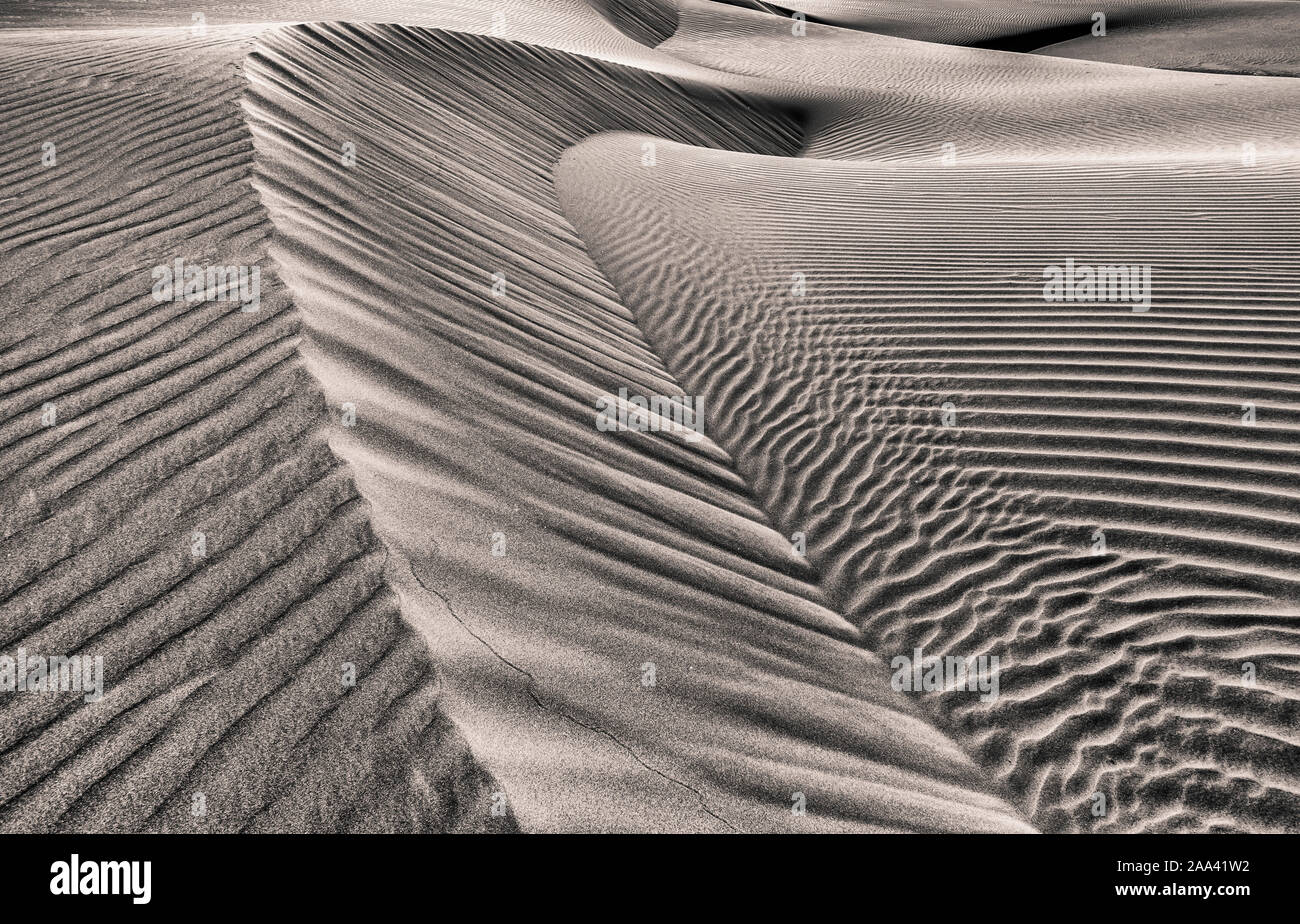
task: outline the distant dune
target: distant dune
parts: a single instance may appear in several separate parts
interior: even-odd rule
[[[11,3],[0,16],[0,530],[0,653],[102,655],[104,696],[0,694],[0,829],[203,831],[1296,831],[1300,814],[1299,702],[1300,384],[1300,92],[1293,74],[1296,49],[1280,41],[1296,3],[1126,3],[1097,37],[1082,4],[792,2],[770,9],[700,0],[258,1],[201,16],[169,0]],[[900,689],[897,661],[917,652],[1001,665],[993,693]],[[699,431],[607,432],[598,414],[620,395],[666,397],[665,416],[694,408]],[[184,263],[258,270],[235,298],[159,290]],[[1076,282],[1084,266],[1123,269],[1124,297],[1100,301]]]
[[[1300,45],[1295,39],[1300,26],[1300,5],[1293,0],[1134,0],[1110,6],[1084,0],[919,0],[789,0],[782,8],[802,13],[816,22],[925,41],[1095,60],[1157,68],[1261,75],[1300,76]],[[753,7],[742,0],[733,0],[738,6]]]

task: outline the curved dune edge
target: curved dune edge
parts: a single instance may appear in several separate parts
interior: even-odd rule
[[[356,404],[358,426],[333,433],[331,444],[352,465],[394,559],[388,570],[408,618],[423,628],[444,672],[448,707],[476,753],[502,782],[527,830],[907,830],[1030,831],[1014,809],[988,792],[979,769],[886,684],[852,628],[822,602],[816,574],[770,526],[725,454],[709,438],[693,444],[658,434],[606,434],[594,428],[595,400],[601,393],[682,394],[559,214],[549,169],[568,145],[593,132],[636,127],[688,143],[795,152],[798,135],[782,116],[698,85],[689,95],[663,77],[514,42],[398,27],[328,24],[269,32],[249,62],[248,113],[258,151],[259,191],[278,228],[275,256],[311,329],[303,354],[334,405]],[[333,152],[350,137],[358,139],[358,170],[343,165]],[[807,814],[791,812],[798,793],[806,799]]]
[[[1123,159],[1154,162],[1210,158],[1240,163],[1246,149],[1261,163],[1294,159],[1300,152],[1300,86],[1290,78],[1199,74],[937,44],[809,23],[803,36],[792,36],[788,20],[737,7],[722,7],[700,0],[680,0],[678,30],[655,50],[662,55],[749,81],[753,92],[791,101],[807,113],[806,158],[941,164],[946,154],[958,163],[1057,163],[1071,165]]]
[[[512,831],[514,820],[490,813],[497,784],[479,765],[439,706],[439,681],[422,641],[400,617],[397,597],[384,579],[386,557],[348,470],[326,446],[322,396],[296,354],[302,323],[266,254],[271,227],[252,186],[253,150],[237,101],[247,86],[237,67],[259,27],[231,27],[192,40],[158,29],[0,32],[4,143],[0,361],[0,533],[0,651],[103,659],[103,699],[90,703],[79,693],[4,694],[0,709],[0,831]],[[228,303],[155,301],[151,268],[179,257],[201,264],[257,266],[261,269],[259,310],[242,313]],[[53,140],[58,159],[46,168],[35,154]],[[344,664],[355,669],[355,685],[344,686]]]
[[[820,162],[667,146],[653,171],[629,162],[645,136],[610,133],[567,150],[556,173],[564,211],[681,382],[716,407],[717,437],[782,532],[804,531],[831,603],[864,628],[864,643],[885,662],[921,647],[933,655],[1001,657],[1001,696],[989,705],[970,695],[930,696],[937,718],[1011,791],[1039,828],[1058,831],[1199,830],[1295,831],[1300,801],[1292,728],[1300,692],[1290,665],[1300,651],[1295,432],[1300,419],[1292,361],[1300,352],[1298,220],[1289,192],[1300,178],[1296,161],[1243,172],[1239,164],[981,165],[966,167]],[[1044,304],[1042,269],[1073,254],[1096,263],[1154,261],[1158,280],[1152,307]],[[1242,426],[1243,402],[1261,409],[1255,426]],[[1092,814],[1096,792],[1110,801],[1104,817]]]
[[[61,145],[59,171],[39,177],[51,195],[9,197],[4,290],[15,339],[6,352],[10,448],[6,458],[6,611],[13,640],[64,646],[92,642],[109,662],[110,712],[62,700],[51,709],[24,699],[11,713],[3,823],[9,830],[509,830],[515,817],[492,814],[502,787],[484,773],[439,709],[437,679],[398,613],[384,576],[400,569],[370,531],[367,506],[321,438],[319,392],[296,358],[300,321],[265,254],[265,216],[247,184],[250,151],[230,107],[241,86],[241,58],[266,25],[214,25],[201,36],[176,26],[5,34],[8,72],[22,75],[10,104],[26,91],[5,141],[25,150],[49,133],[40,108],[53,104],[86,147]],[[872,772],[884,783],[859,782],[848,794],[820,756],[810,757],[814,818],[841,800],[846,825],[916,829],[1027,829],[996,801],[941,779],[979,776],[960,752],[914,717],[875,713],[889,735],[903,727],[927,743],[908,759],[940,766],[905,783],[925,791],[899,797],[897,767]],[[804,566],[752,526],[713,522],[717,542],[769,561],[768,572],[730,562],[724,589],[836,634],[852,633],[799,575]],[[199,311],[151,301],[139,282],[160,255],[261,267],[261,309],[245,317],[215,305]],[[644,765],[677,800],[667,822],[678,828],[682,810],[732,829],[692,787]],[[839,736],[829,711],[798,732],[822,741]],[[568,43],[575,34],[548,11],[531,25]],[[735,506],[742,517],[762,514],[709,485],[708,502]],[[31,403],[48,398],[58,407],[58,424],[46,429]],[[345,657],[362,678],[350,693],[335,687]],[[735,482],[716,469],[717,447],[699,477]],[[642,51],[612,41],[594,32],[592,47]],[[6,182],[31,183],[37,171],[24,166]],[[618,764],[641,758],[615,740]],[[191,553],[197,516],[206,554]],[[468,10],[463,22],[484,29],[482,10]],[[858,653],[848,648],[839,655],[855,671]],[[773,774],[758,756],[752,775]],[[696,582],[719,576],[695,568]],[[428,584],[408,562],[416,586]],[[571,7],[578,22],[591,10]]]
[[[260,198],[271,206],[288,289],[267,257],[271,224],[250,182],[255,158],[235,103],[263,24],[217,26],[196,43],[179,27],[0,33],[4,150],[39,151],[53,111],[83,144],[60,142],[60,167],[44,173],[24,153],[3,176],[0,373],[3,558],[0,614],[10,641],[109,654],[109,710],[66,699],[6,701],[0,824],[7,830],[429,830],[536,829],[1030,830],[942,726],[949,727],[1049,829],[1284,829],[1294,816],[1291,573],[1286,555],[1255,563],[1260,547],[1290,526],[1288,436],[1261,456],[1257,439],[1186,464],[1204,517],[1141,560],[1113,548],[1086,596],[1119,604],[1125,622],[1100,636],[1141,655],[1135,710],[1105,687],[1126,681],[1113,662],[1071,684],[1072,661],[1049,656],[1018,704],[1076,710],[1006,748],[978,711],[909,706],[880,685],[881,662],[855,645],[857,620],[876,651],[907,642],[896,618],[924,602],[935,644],[954,645],[951,602],[970,582],[931,588],[904,567],[884,590],[843,578],[863,562],[814,538],[819,571],[790,555],[784,535],[818,469],[789,490],[766,483],[723,404],[717,442],[592,442],[592,398],[611,378],[667,391],[706,379],[709,400],[750,380],[700,362],[696,344],[656,349],[684,318],[649,305],[661,289],[694,298],[705,315],[765,277],[782,227],[873,218],[885,230],[916,214],[909,185],[969,211],[933,230],[933,241],[981,241],[992,209],[947,181],[929,185],[885,162],[928,164],[956,124],[959,161],[1013,194],[1029,178],[1079,204],[1079,167],[1129,200],[1156,189],[1175,215],[1196,208],[1168,192],[1169,171],[1190,171],[1195,194],[1214,204],[1244,189],[1223,172],[1247,138],[1265,166],[1240,202],[1214,205],[1212,229],[1264,214],[1268,234],[1238,233],[1216,289],[1179,264],[1200,316],[1163,348],[1247,359],[1274,412],[1290,414],[1287,360],[1295,279],[1270,262],[1291,241],[1295,103],[1281,81],[1179,75],[1062,61],[1035,72],[1017,56],[812,29],[813,46],[765,45],[757,13],[720,16],[710,37],[697,3],[661,51],[576,0],[507,4],[501,33],[582,56],[489,42],[504,63],[544,66],[525,112],[549,113],[548,79],[574,68],[591,89],[653,90],[626,124],[574,104],[588,131],[654,131],[649,135],[540,134],[500,164],[497,141],[518,126],[483,127],[470,93],[428,105],[423,66],[476,44],[403,27],[312,26],[276,31],[251,62]],[[796,403],[877,320],[861,314],[862,286],[903,278],[904,305],[928,282],[868,259],[828,290],[815,227],[783,246],[813,275],[813,303],[850,319],[838,345],[788,318],[770,329],[737,312],[759,351],[780,350]],[[1122,102],[1127,72],[1150,80],[1155,102],[1192,93],[1185,109],[1123,108],[1149,130],[1136,145],[1030,97],[1024,136],[959,86],[982,69],[1040,80],[1066,100],[1090,79]],[[1026,487],[1016,446],[980,444],[998,472],[958,533],[1000,522],[998,541],[1042,540],[1043,483],[1096,486],[1095,453],[1057,442],[1076,468],[1036,467],[1027,522],[1010,499]],[[160,255],[263,265],[263,308],[253,316],[152,302],[146,290]],[[891,406],[922,415],[887,465],[947,452],[942,479],[959,478],[967,458],[928,436],[933,389],[1005,399],[949,368],[922,384],[900,359]],[[709,88],[744,90],[813,112],[809,155],[878,162],[829,166],[698,147],[770,148],[782,119],[766,112],[738,127],[712,121],[739,103]],[[374,17],[488,33],[499,25],[475,2],[342,4],[304,0],[265,18],[366,8]],[[1156,392],[1108,397],[1215,415],[1222,397],[1203,356]],[[1020,621],[1039,639],[1093,642],[1070,577],[1055,583],[1048,615]],[[365,89],[345,124],[296,135],[313,108],[302,87],[339,77]],[[1148,542],[1173,488],[1120,468],[1103,476],[1144,497],[1118,539]],[[645,290],[647,244],[609,218],[640,222],[666,205],[649,237],[701,242],[700,257],[670,259]],[[936,286],[921,304],[978,308],[1021,270],[963,290]],[[566,279],[518,257],[540,229],[582,275]],[[507,268],[504,304],[458,241],[467,230]],[[1079,801],[1097,784],[1127,801],[1112,822],[1078,824]],[[905,356],[948,362],[944,332],[905,322]],[[577,169],[626,191],[609,216],[589,215]],[[1028,596],[1011,591],[1041,575],[1022,561],[986,601],[1012,599],[1002,621],[1021,619]],[[861,418],[830,392],[827,434],[850,446]],[[308,365],[330,392],[330,418],[297,353],[302,321],[288,294],[309,308]],[[989,357],[1025,345],[995,320],[970,345]],[[378,168],[364,185],[334,165],[358,125],[361,164]],[[705,96],[644,114],[670,83],[649,74],[671,75]],[[639,171],[646,141],[680,189],[647,187]],[[862,50],[879,52],[881,93],[845,68]],[[1261,661],[1263,690],[1241,692],[1229,675],[1243,656]],[[1240,306],[1249,309],[1246,357],[1222,348]],[[767,190],[774,175],[812,200],[801,216]],[[1073,749],[1120,711],[1128,725],[1117,739]],[[1208,102],[1207,133],[1190,141],[1173,130]],[[446,159],[468,136],[489,149],[471,164]],[[336,682],[342,659],[357,664],[362,681],[346,695]],[[739,196],[700,220],[740,166]],[[1172,451],[1204,453],[1203,418]],[[338,404],[359,396],[359,426],[339,427]],[[507,768],[498,783],[469,752],[452,714],[489,765]],[[485,530],[502,531],[506,556],[485,561]],[[1027,397],[1061,413],[1051,377]],[[567,218],[548,183],[560,155]],[[1134,583],[1151,559],[1162,584],[1154,593]],[[765,229],[756,241],[717,234],[749,223]],[[1221,105],[1249,84],[1249,100],[1227,119]],[[826,195],[829,180],[863,184],[854,196]],[[1235,589],[1198,592],[1213,568]],[[441,653],[438,672],[403,616]],[[189,551],[196,523],[208,541],[201,563]],[[490,189],[501,211],[465,212]],[[790,816],[794,786],[808,798],[808,816]],[[734,726],[700,717],[699,702],[724,711]],[[400,100],[408,121],[383,121],[388,100]],[[726,357],[736,334],[722,325],[713,344]],[[354,43],[379,45],[377,61],[351,55]],[[653,662],[660,682],[651,694],[639,681]],[[503,518],[502,497],[532,497]],[[1160,629],[1173,605],[1182,636]],[[1069,536],[1047,559],[1078,553]],[[592,645],[591,614],[609,617]],[[775,458],[790,432],[761,447]],[[504,790],[514,812],[493,815]],[[1022,258],[1027,227],[1010,236]]]
[[[670,0],[589,0],[591,6],[614,25],[619,31],[640,43],[652,48],[666,40],[675,32],[678,23],[676,5]]]
[[[863,626],[866,645],[886,660],[920,645],[935,654],[1001,654],[1007,686],[993,707],[965,697],[930,697],[936,719],[995,773],[1041,829],[1059,831],[1208,830],[1296,831],[1300,791],[1291,726],[1300,694],[1293,671],[1300,603],[1294,560],[1295,383],[1288,363],[1297,355],[1298,89],[1291,80],[1166,73],[937,46],[810,25],[801,38],[773,17],[684,3],[678,30],[659,50],[706,67],[817,88],[805,161],[669,147],[655,172],[627,163],[643,136],[603,135],[569,149],[556,172],[564,211],[674,373],[717,406],[718,438],[782,531],[805,530],[832,605]],[[1153,262],[1159,284],[1154,307],[1045,305],[1041,270],[1074,254],[1080,263]],[[1143,130],[1122,137],[1110,121],[1078,117],[1104,98],[1104,110]],[[1265,429],[1242,426],[1243,404],[1268,408]],[[942,426],[943,401],[952,404],[959,427]],[[1092,814],[1097,792],[1109,799],[1105,817]]]

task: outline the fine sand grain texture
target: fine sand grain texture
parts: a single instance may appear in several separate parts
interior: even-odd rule
[[[1000,699],[934,696],[941,721],[1011,788],[1039,827],[1052,830],[1294,830],[1300,809],[1294,743],[1297,585],[1296,372],[1300,271],[1293,117],[1298,92],[1290,81],[1247,77],[1255,104],[1275,106],[1267,157],[1247,166],[1226,140],[1263,135],[1243,108],[1214,107],[1196,150],[1187,139],[1137,134],[1126,147],[1105,122],[1062,120],[1141,73],[1007,55],[841,34],[783,38],[758,16],[739,15],[722,40],[696,7],[664,50],[721,67],[733,66],[747,22],[771,54],[745,58],[745,67],[814,80],[856,57],[914,53],[914,82],[854,127],[887,157],[831,163],[669,147],[655,172],[628,165],[641,137],[601,136],[566,152],[557,179],[566,213],[684,385],[712,401],[717,435],[782,530],[805,532],[831,602],[864,630],[864,643],[885,661],[920,647],[938,654],[1000,655],[1004,672]],[[1082,262],[1151,264],[1155,279],[1151,306],[1045,304],[1042,269],[1076,253]],[[1153,134],[1174,114],[1163,100],[1211,99],[1228,85],[1203,75],[1154,74],[1145,94],[1123,93],[1138,122]],[[1000,80],[1002,122],[946,117],[970,108],[966,86],[941,79],[958,68],[974,73],[982,58],[987,69],[1038,71],[1034,81]],[[952,164],[936,156],[942,137],[956,139]],[[1096,792],[1111,799],[1106,817],[1090,812]],[[945,113],[941,124],[926,124],[925,111]],[[1261,682],[1241,683],[1248,662]]]
[[[351,476],[325,444],[323,399],[297,357],[301,320],[266,256],[271,226],[252,184],[253,147],[237,101],[247,86],[240,66],[257,29],[211,28],[202,42],[179,39],[174,30],[2,32],[4,149],[0,376],[3,560],[0,564],[0,626],[5,654],[102,656],[105,695],[96,703],[76,694],[6,693],[0,703],[0,828],[7,830],[434,830],[509,826],[488,813],[493,784],[439,708],[436,673],[420,638],[403,620],[383,573],[388,553],[375,538]],[[248,313],[226,302],[155,302],[150,267],[177,259],[262,266],[260,307]],[[41,164],[44,141],[55,142],[55,163]],[[345,661],[355,669],[355,687],[341,683]]]
[[[19,1],[0,14],[0,654],[102,656],[104,695],[0,691],[0,831],[1086,832],[1300,830],[1300,568],[1300,208],[1300,100],[1292,2],[1132,2],[1112,10],[1103,37],[1082,2],[720,3],[701,0],[254,0],[199,13],[173,0]],[[155,282],[176,261],[257,271],[257,297],[161,296]],[[1051,267],[1134,266],[1132,299],[1049,298]],[[977,666],[993,686],[914,690],[897,661],[921,651]],[[650,431],[603,429],[617,395],[661,399]],[[657,429],[692,408],[694,430]]]
[[[590,134],[634,128],[649,130],[658,142],[795,152],[798,137],[788,118],[718,93],[694,94],[647,74],[500,40],[379,27],[303,27],[270,35],[250,62],[249,109],[261,167],[259,186],[283,236],[276,258],[309,319],[309,364],[334,404],[355,403],[359,424],[334,444],[357,470],[382,535],[407,566],[394,574],[407,612],[449,658],[458,704],[451,709],[477,752],[501,776],[526,827],[553,830],[1028,830],[1007,806],[979,792],[986,784],[962,754],[887,686],[879,663],[856,644],[857,631],[822,602],[817,576],[770,525],[720,446],[643,433],[625,440],[594,428],[595,401],[603,393],[683,394],[567,226],[551,186],[551,166],[569,145]],[[328,144],[348,132],[364,141],[365,156],[383,169],[384,198],[368,195],[369,174],[342,166]],[[798,817],[789,810],[793,792],[803,792],[814,811]]]

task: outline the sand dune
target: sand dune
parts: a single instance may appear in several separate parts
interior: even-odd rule
[[[1112,826],[1159,824],[1191,798],[1245,789],[1218,808],[1245,826],[1289,827],[1295,815],[1289,720],[1295,701],[1286,665],[1297,652],[1295,442],[1296,227],[1275,196],[1291,170],[1228,186],[1220,170],[1181,170],[1176,190],[1161,184],[1166,170],[1125,168],[1123,188],[1106,175],[1090,191],[1050,170],[971,168],[950,171],[739,158],[674,147],[655,177],[623,165],[640,140],[605,137],[579,146],[561,162],[562,202],[601,266],[628,299],[656,349],[675,358],[685,386],[710,396],[722,443],[743,448],[735,463],[784,532],[805,531],[832,601],[864,629],[866,646],[886,660],[917,646],[954,653],[1001,654],[1007,679],[996,705],[943,695],[944,725],[963,730],[985,765],[999,768],[1044,828],[1088,827],[1087,797],[1115,786],[1133,791]],[[1067,254],[1156,261],[1161,297],[1149,313],[1085,306],[1046,310],[1039,271]],[[1248,660],[1276,682],[1241,688],[1241,664]],[[610,211],[590,190],[613,188],[623,207]],[[1205,767],[1212,754],[1231,752],[1233,772]],[[1267,235],[1255,223],[1272,201],[1278,218]],[[632,215],[646,215],[655,233],[627,233]],[[1251,429],[1240,424],[1245,401],[1263,415]],[[790,296],[795,273],[807,275],[808,296]],[[955,408],[956,425],[941,426],[945,401]],[[1105,531],[1106,552],[1093,554],[1097,529]],[[1011,221],[1055,213],[1070,219]]]
[[[723,39],[698,11],[661,50],[719,67],[737,67],[737,48],[772,47],[744,63],[816,83],[856,56],[890,68],[881,48],[933,64],[901,102],[853,123],[860,136],[889,140],[879,161],[846,163],[726,154],[672,146],[654,173],[629,162],[641,138],[601,136],[566,152],[557,180],[566,214],[686,387],[711,396],[721,440],[783,531],[806,531],[835,606],[864,628],[866,645],[884,659],[920,646],[949,653],[1002,653],[1009,681],[997,703],[935,696],[941,720],[1012,788],[1035,822],[1048,830],[1293,829],[1297,806],[1290,724],[1296,701],[1289,664],[1297,653],[1294,472],[1297,273],[1294,129],[1287,118],[1241,119],[1223,105],[1212,110],[1224,123],[1190,141],[1156,134],[1174,99],[1208,98],[1225,86],[1201,75],[1144,75],[1148,90],[1126,96],[1146,130],[1123,149],[1090,122],[1040,128],[1138,71],[1061,71],[1051,107],[1014,87],[984,104],[1008,117],[1003,125],[955,119],[976,109],[962,82],[940,83],[955,68],[1022,65],[1040,76],[1057,62],[838,34],[823,41],[783,38],[759,17],[740,13]],[[1072,254],[1092,263],[1151,263],[1156,279],[1152,306],[1044,304],[1042,271]],[[1245,167],[1225,139],[1252,136],[1261,122],[1276,127],[1267,158]],[[1288,80],[1249,79],[1257,101],[1296,99]],[[957,138],[955,164],[920,152],[937,137]],[[1117,810],[1095,819],[1089,805],[1094,792],[1110,793]],[[1274,679],[1249,688],[1240,682],[1244,661]],[[918,94],[941,116],[924,124]],[[1264,415],[1243,426],[1244,404]],[[798,273],[808,294],[791,294]],[[956,424],[941,425],[946,401]]]
[[[1300,57],[1294,37],[1300,25],[1300,6],[1290,0],[1132,0],[1100,9],[1098,4],[1081,0],[1007,0],[993,4],[979,0],[913,0],[901,3],[882,0],[793,0],[782,7],[801,12],[816,22],[911,39],[1172,69],[1283,76],[1300,75]],[[749,7],[743,0],[733,0],[737,5]]]
[[[394,574],[410,618],[427,627],[435,650],[456,653],[449,670],[460,693],[452,714],[513,795],[526,826],[536,829],[1024,829],[1011,810],[979,792],[982,782],[963,754],[922,723],[884,681],[850,625],[823,604],[815,575],[754,505],[728,454],[711,441],[620,440],[593,427],[595,401],[602,393],[683,394],[565,225],[550,184],[550,167],[568,145],[588,134],[635,126],[684,143],[793,152],[798,141],[789,120],[715,93],[702,101],[644,73],[488,39],[374,28],[303,28],[269,37],[250,63],[250,113],[263,172],[260,187],[283,237],[276,257],[312,328],[309,364],[336,406],[353,401],[364,420],[335,447],[354,465],[382,536],[409,563],[410,575]],[[329,151],[343,126],[365,141],[366,156],[383,165],[385,199],[371,198]],[[789,811],[794,792],[804,792],[816,811],[800,818]],[[491,556],[492,534],[501,534],[505,555]],[[642,686],[645,665],[654,665],[655,685]],[[494,273],[504,278],[505,292],[493,296]]]
[[[805,155],[817,159],[869,159],[875,161],[916,161],[940,165],[947,151],[959,162],[1008,161],[1079,163],[1097,159],[1166,161],[1188,157],[1211,157],[1239,165],[1246,143],[1261,162],[1295,158],[1300,127],[1294,81],[1286,78],[1246,78],[1170,72],[937,44],[811,25],[803,37],[792,37],[788,20],[695,0],[683,0],[678,31],[658,51],[699,65],[765,81],[751,86],[770,94],[773,82],[797,105],[808,115]]]
[[[257,30],[237,26],[193,45],[161,30],[0,33],[4,65],[3,342],[3,557],[0,614],[6,656],[94,653],[104,659],[104,697],[94,704],[77,695],[5,695],[1,824],[5,830],[478,829],[511,822],[489,815],[492,784],[439,709],[433,666],[382,577],[387,552],[376,539],[351,477],[326,446],[321,395],[296,356],[302,322],[265,256],[272,227],[251,184],[253,149],[237,103],[246,86],[239,65]],[[176,259],[263,266],[260,310],[246,314],[225,303],[155,302],[150,267]],[[57,139],[53,166],[39,160],[46,139]],[[355,688],[340,682],[344,661],[356,666]],[[203,794],[204,815],[194,815],[194,794]]]
[[[54,2],[0,13],[0,255],[0,398],[1,650],[104,655],[104,700],[4,694],[0,826],[7,830],[1023,831],[1295,830],[1300,798],[1296,745],[1297,494],[1297,92],[1288,77],[1209,75],[1176,70],[1292,71],[1279,34],[1296,4],[1127,4],[1102,47],[1065,35],[1091,14],[1069,4],[784,3],[848,29],[700,0],[262,1],[215,10],[200,24],[173,2]],[[1044,302],[1043,269],[1066,261],[1150,267],[1149,305]],[[930,654],[1001,658],[1000,695],[891,689],[892,660],[921,646]],[[152,271],[177,259],[259,269],[258,307],[156,299]],[[601,431],[596,409],[618,392],[703,402],[703,434]],[[1228,21],[1238,29],[1207,58],[1205,38]]]

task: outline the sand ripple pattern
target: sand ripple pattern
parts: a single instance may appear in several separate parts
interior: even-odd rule
[[[864,643],[884,661],[912,650],[1002,658],[1001,697],[989,705],[965,694],[934,695],[935,715],[1014,791],[1040,828],[1056,830],[1294,830],[1300,813],[1300,776],[1294,728],[1300,697],[1294,666],[1300,651],[1300,496],[1296,493],[1300,332],[1300,220],[1292,193],[1300,176],[1295,161],[1244,171],[1239,163],[930,167],[811,162],[669,147],[653,171],[627,165],[642,137],[607,134],[568,152],[558,178],[566,211],[681,381],[710,398],[723,444],[782,531],[805,530],[831,601],[864,628]],[[1155,301],[1146,313],[1118,304],[1044,303],[1042,269],[1070,255],[1092,262],[1152,263]],[[1105,818],[1089,811],[1098,791],[1110,799]]]
[[[1167,72],[1069,58],[1235,73],[1293,74],[1292,3],[1131,2],[1114,11],[1112,42],[1073,36],[1091,14],[1075,2],[881,4],[868,0],[790,2],[854,28],[835,28],[698,0],[254,0],[214,10],[197,35],[178,0],[14,0],[0,14],[0,650],[104,656],[106,697],[5,695],[0,701],[0,830],[1296,831],[1299,816],[1300,408],[1300,103],[1293,78]],[[917,648],[1002,659],[1000,696],[902,694],[889,688],[890,658]],[[262,267],[261,309],[154,301],[151,268],[175,259]],[[1152,306],[1043,302],[1042,268],[1068,259],[1152,266]],[[617,390],[704,398],[706,439],[597,431],[595,398]]]
[[[0,250],[4,267],[0,282],[0,652],[103,657],[105,697],[90,705],[78,694],[6,693],[0,703],[0,831],[479,830],[512,826],[489,815],[493,783],[438,706],[438,683],[422,640],[403,621],[383,574],[385,557],[351,477],[325,444],[322,396],[296,355],[301,323],[265,254],[271,227],[250,182],[254,151],[237,102],[246,85],[239,66],[257,29],[231,26],[196,41],[183,29],[0,32]],[[229,302],[156,302],[151,267],[176,259],[263,267],[261,310],[245,314]],[[56,142],[57,163],[45,168],[39,158],[45,141]],[[342,686],[342,663],[355,664],[357,685]],[[192,554],[194,532],[205,534],[206,556]],[[53,426],[41,420],[47,403],[57,411]]]
[[[657,48],[660,53],[728,73],[811,91],[812,98],[794,103],[805,112],[807,157],[939,164],[948,144],[959,161],[1080,163],[1092,160],[1169,160],[1207,155],[1240,160],[1243,145],[1251,144],[1260,160],[1300,156],[1300,110],[1296,80],[1286,77],[1240,77],[1101,65],[1096,62],[942,45],[809,23],[805,36],[792,37],[789,19],[695,0],[683,0],[677,32]]]
[[[551,181],[552,165],[573,142],[605,130],[636,129],[685,144],[793,153],[800,138],[787,118],[707,87],[684,88],[657,75],[503,40],[404,27],[306,25],[269,34],[249,63],[249,114],[257,143],[260,190],[280,233],[274,253],[311,330],[304,353],[334,405],[356,404],[358,426],[335,431],[331,445],[352,464],[394,558],[389,577],[402,589],[404,613],[425,628],[447,679],[450,708],[478,754],[502,781],[525,828],[544,830],[1030,830],[961,752],[880,679],[879,664],[857,644],[857,631],[823,602],[818,576],[772,527],[724,451],[709,438],[693,444],[664,434],[605,434],[594,429],[595,398],[622,386],[643,396],[684,394],[561,215]],[[337,153],[352,140],[358,163],[347,167]],[[807,796],[807,815],[792,812],[795,793]]]

